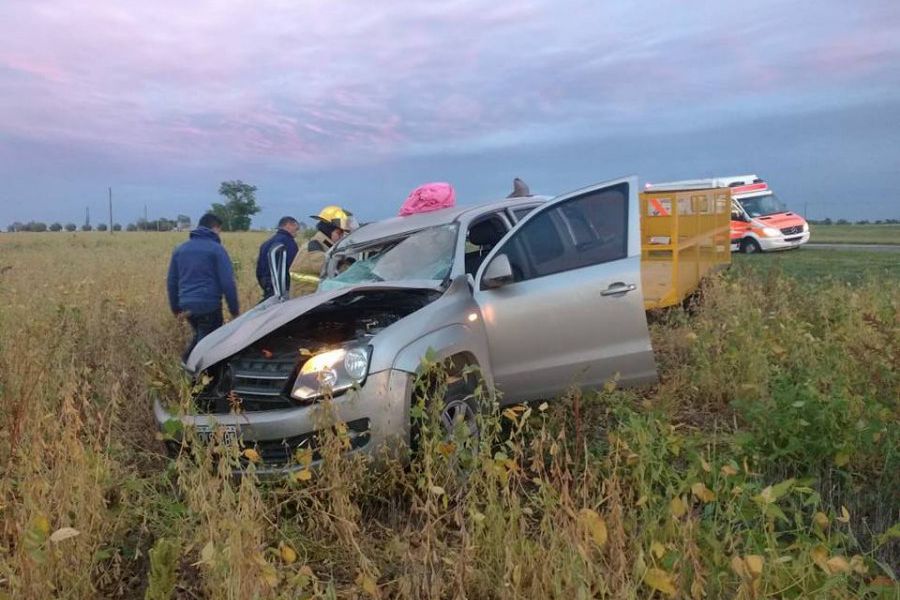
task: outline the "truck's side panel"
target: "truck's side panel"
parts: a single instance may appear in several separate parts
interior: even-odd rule
[[[701,279],[713,270],[726,266],[731,262],[729,242],[730,206],[730,192],[726,187],[683,191],[654,191],[642,193],[640,198],[641,216],[642,278],[645,309],[660,308],[677,304],[697,288]]]

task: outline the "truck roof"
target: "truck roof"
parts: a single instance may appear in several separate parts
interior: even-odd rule
[[[470,216],[476,216],[481,213],[524,206],[535,206],[549,200],[551,196],[530,196],[513,198],[471,205],[454,207],[406,216],[392,218],[364,225],[341,240],[341,247],[367,243],[376,240],[384,239],[430,227],[453,223]]]

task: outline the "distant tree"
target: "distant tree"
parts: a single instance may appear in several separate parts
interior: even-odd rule
[[[825,218],[822,222],[822,224],[827,225],[831,225],[832,223],[832,219],[830,218]]]
[[[134,223],[129,223],[126,227],[126,231],[133,232],[138,231],[138,226]]]
[[[106,223],[101,223],[97,225],[97,231],[99,231],[104,232],[108,230],[108,227]]]
[[[211,211],[223,220],[223,229],[227,231],[249,231],[252,216],[260,212],[261,208],[256,201],[255,194],[257,187],[238,180],[221,182],[219,193],[226,199],[226,203],[213,203]]]
[[[65,225],[65,230],[68,232],[73,232],[77,230],[77,226],[73,223],[69,223]]]
[[[25,225],[25,231],[36,232],[47,232],[47,225],[42,222],[36,222],[32,221]]]
[[[857,219],[856,224],[860,225],[864,225],[869,224],[869,220],[862,219],[864,220],[858,220]]]
[[[89,232],[93,230],[93,226],[88,223],[86,223],[81,226],[81,230],[85,232]]]
[[[189,230],[191,227],[191,218],[187,215],[179,214],[176,219],[177,227],[178,231]]]
[[[58,232],[62,230],[63,228],[62,224],[58,222],[54,222],[49,226],[49,230],[53,232]]]
[[[17,232],[24,231],[25,225],[20,222],[14,222],[7,227],[7,232]]]
[[[884,223],[884,221],[880,219],[879,219],[874,222],[874,223],[878,225],[880,225]]]
[[[841,225],[846,225],[850,224],[848,220],[842,218],[837,220],[836,224]]]
[[[122,230],[122,225],[118,223],[115,223],[113,226],[113,231],[115,231],[117,232]]]

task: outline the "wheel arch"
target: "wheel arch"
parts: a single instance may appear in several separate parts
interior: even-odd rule
[[[458,324],[448,326],[429,333],[408,345],[398,353],[393,365],[395,369],[417,374],[421,372],[424,357],[430,356],[437,361],[451,360],[454,367],[461,372],[466,366],[478,368],[486,384],[492,384],[486,344],[483,336],[473,336],[473,332],[468,327]]]

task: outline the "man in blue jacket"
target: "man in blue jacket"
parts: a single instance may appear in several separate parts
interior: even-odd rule
[[[185,316],[193,329],[193,337],[181,359],[186,361],[194,347],[201,339],[223,324],[222,298],[224,294],[231,315],[236,318],[239,314],[239,303],[231,260],[220,239],[222,221],[215,215],[207,212],[200,220],[196,229],[191,231],[189,240],[177,247],[173,253],[168,273],[167,285],[170,308],[176,316]]]
[[[300,224],[294,217],[286,216],[280,219],[278,223],[278,229],[275,234],[260,246],[256,272],[257,280],[263,292],[263,301],[275,294],[269,266],[269,252],[271,248],[279,244],[284,244],[286,255],[286,267],[290,266],[298,252],[298,246],[294,238],[299,230]],[[290,291],[290,278],[287,278],[285,294]]]

